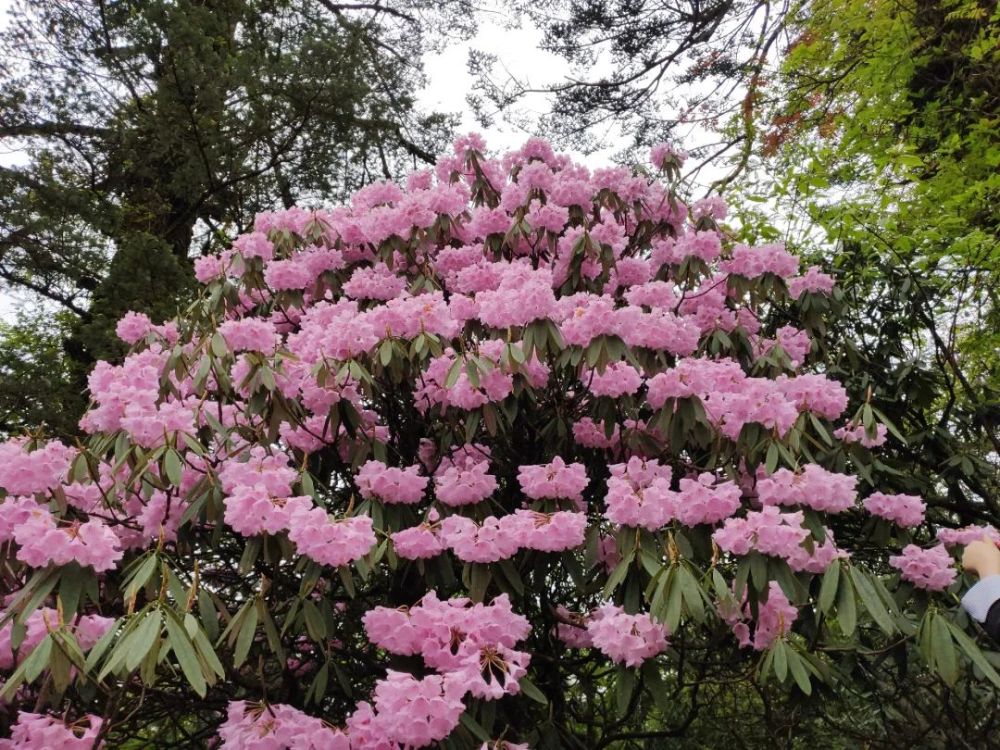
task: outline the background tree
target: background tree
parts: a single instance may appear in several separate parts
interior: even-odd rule
[[[0,281],[21,300],[42,300],[47,304],[5,342],[3,382],[0,393],[33,399],[35,415],[52,403],[42,391],[31,396],[29,371],[16,365],[44,342],[30,340],[31,326],[58,327],[65,341],[65,370],[76,375],[64,384],[65,392],[82,391],[82,376],[95,360],[122,354],[112,335],[113,324],[130,308],[159,317],[173,315],[192,290],[191,257],[214,248],[221,233],[243,230],[262,208],[340,197],[376,177],[390,177],[432,160],[451,124],[445,116],[418,112],[412,94],[424,83],[419,60],[426,50],[472,30],[466,2],[335,3],[330,0],[186,0],[175,2],[65,0],[19,5],[0,39],[0,144],[27,150],[28,163],[0,168]],[[61,433],[73,432],[80,409],[50,409],[44,419]],[[25,426],[10,403],[0,431],[11,432]]]
[[[647,149],[658,141],[673,139],[685,142],[694,157],[686,167],[690,176],[697,175],[706,164],[713,164],[712,179],[724,179],[721,155],[736,155],[737,169],[751,155],[754,144],[754,104],[765,74],[777,56],[785,31],[785,18],[793,3],[756,0],[665,1],[593,0],[508,0],[503,4],[514,24],[526,19],[542,32],[541,48],[566,60],[571,70],[564,80],[520,80],[511,76],[495,56],[474,51],[469,66],[477,77],[477,90],[471,101],[486,125],[496,116],[519,116],[519,105],[530,94],[546,94],[549,110],[527,127],[584,152],[617,145],[620,159],[634,163],[643,159]],[[723,132],[723,127],[735,116],[742,126]]]
[[[786,50],[782,67],[762,96],[757,130],[759,155],[734,193],[752,197],[741,204],[747,238],[787,238],[823,261],[839,278],[847,296],[829,342],[837,375],[853,381],[852,393],[867,392],[907,439],[891,435],[885,461],[875,467],[881,482],[926,495],[942,514],[960,522],[1000,520],[1000,421],[997,317],[1000,285],[1000,172],[1000,135],[995,125],[1000,115],[1000,20],[995,3],[964,0],[950,3],[823,3],[806,5],[785,20],[794,41]],[[792,217],[809,216],[809,228]],[[791,165],[804,167],[791,177]]]

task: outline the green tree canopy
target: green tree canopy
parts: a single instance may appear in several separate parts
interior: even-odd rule
[[[19,4],[0,40],[0,144],[26,149],[28,163],[0,168],[0,279],[6,288],[30,292],[70,316],[41,316],[48,326],[63,326],[71,369],[81,372],[97,358],[119,355],[110,329],[127,309],[146,311],[158,319],[174,314],[192,284],[190,256],[216,247],[219,234],[243,230],[259,210],[345,195],[371,179],[394,176],[429,161],[452,124],[446,116],[419,112],[413,94],[423,84],[420,57],[427,48],[472,31],[465,2],[336,3],[329,0],[202,0],[76,1]],[[22,339],[6,338],[12,360],[29,358]],[[24,379],[27,371],[15,366],[1,370],[5,383]],[[73,427],[54,411],[45,420],[64,431]],[[0,425],[7,432],[24,424],[15,418]]]

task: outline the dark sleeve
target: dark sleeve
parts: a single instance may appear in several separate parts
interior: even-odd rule
[[[1000,600],[996,600],[991,606],[988,612],[986,619],[983,624],[984,629],[993,640],[1000,642]]]

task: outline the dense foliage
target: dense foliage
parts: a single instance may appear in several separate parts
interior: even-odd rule
[[[614,167],[590,172],[537,139],[497,160],[471,135],[429,170],[364,188],[344,208],[265,213],[225,251],[195,263],[204,291],[179,319],[159,325],[134,312],[119,321],[117,334],[134,349],[120,366],[101,362],[90,376],[91,407],[82,420],[85,445],[21,437],[0,446],[0,535],[7,600],[0,630],[1,696],[17,747],[52,747],[79,735],[115,746],[189,747],[219,736],[225,747],[451,747],[625,748],[680,735],[701,720],[703,736],[729,741],[712,717],[746,715],[749,738],[776,708],[808,720],[849,719],[858,675],[907,677],[911,691],[885,699],[887,716],[902,725],[914,699],[965,677],[955,694],[987,706],[1000,679],[957,606],[958,579],[948,548],[985,532],[937,528],[926,520],[923,499],[872,485],[873,453],[896,428],[867,397],[854,412],[823,356],[826,319],[843,299],[830,277],[774,244],[753,247],[733,242],[724,224],[726,204],[715,197],[685,205],[675,191],[685,154],[664,144],[653,149],[654,174]],[[879,726],[865,728],[868,742],[898,741]],[[920,707],[925,722],[939,713],[936,698]],[[967,736],[989,731],[988,714]]]
[[[745,234],[764,240],[792,234],[799,245],[825,255],[823,266],[835,274],[849,295],[841,319],[828,340],[837,375],[857,393],[869,389],[908,440],[890,439],[879,481],[927,497],[938,519],[962,522],[1000,521],[1000,478],[998,474],[1000,366],[996,357],[1000,245],[998,202],[1000,195],[1000,136],[995,125],[1000,112],[1000,17],[995,3],[964,1],[947,3],[834,2],[808,6],[786,20],[793,42],[761,105],[752,173],[736,190],[753,201],[742,200]]]
[[[424,84],[420,55],[472,30],[465,2],[336,3],[331,0],[183,0],[19,2],[0,38],[0,145],[22,158],[0,168],[0,286],[27,306],[13,334],[0,340],[0,432],[24,430],[39,413],[58,433],[71,436],[85,404],[78,395],[95,360],[125,353],[113,336],[115,322],[130,308],[159,318],[174,316],[193,296],[192,255],[219,250],[225,237],[245,230],[259,211],[323,198],[340,199],[373,179],[398,177],[433,157],[449,141],[450,118],[418,111],[413,94]],[[63,338],[62,368],[53,364],[52,377],[37,381],[17,360],[32,361],[50,351],[48,341],[34,338],[32,332],[55,330]]]

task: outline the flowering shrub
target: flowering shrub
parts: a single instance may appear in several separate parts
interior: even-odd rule
[[[227,748],[501,748],[566,746],[554,728],[565,694],[602,663],[611,670],[586,701],[613,695],[622,716],[671,677],[672,653],[697,640],[758,663],[758,676],[809,693],[847,644],[917,639],[931,666],[953,681],[958,667],[939,652],[956,644],[992,681],[1000,680],[969,637],[941,612],[955,605],[937,594],[956,578],[945,544],[932,548],[921,498],[876,492],[865,479],[865,462],[891,429],[868,402],[846,417],[850,394],[823,373],[818,342],[834,281],[781,247],[735,245],[721,224],[727,209],[716,197],[685,207],[673,187],[685,153],[663,145],[653,152],[658,177],[617,167],[589,172],[536,139],[500,159],[488,159],[480,139],[470,135],[432,171],[362,189],[345,208],[265,214],[225,252],[195,264],[205,292],[180,319],[160,325],[131,312],[117,329],[134,350],[119,366],[100,362],[89,379],[92,406],[80,424],[88,441],[73,447],[31,436],[0,444],[0,531],[7,596],[0,629],[1,697],[16,719],[12,748],[107,742],[127,719],[130,694],[185,720],[198,736]],[[944,532],[948,544],[983,531]]]

